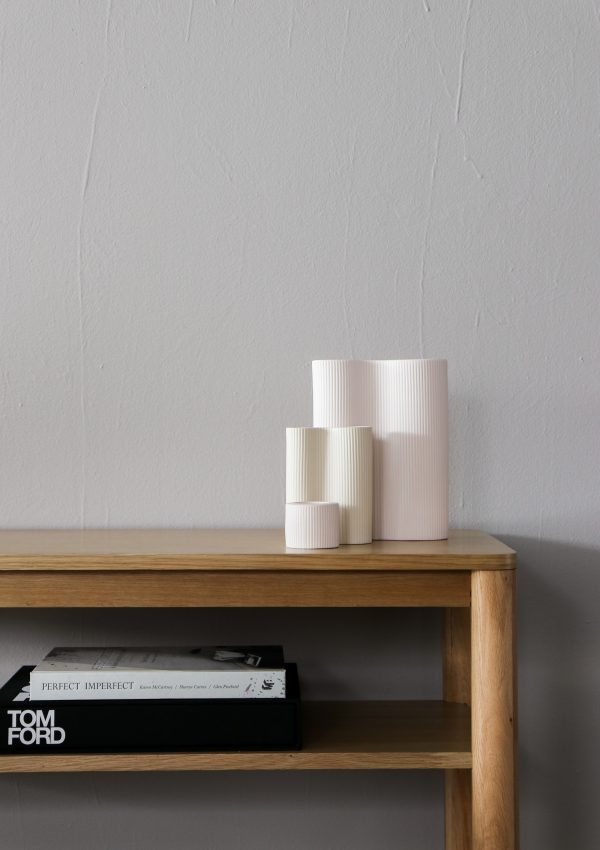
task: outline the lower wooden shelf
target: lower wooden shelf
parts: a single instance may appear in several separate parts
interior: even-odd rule
[[[470,740],[470,711],[466,705],[436,701],[345,701],[341,702],[306,702],[303,707],[303,750],[290,752],[176,753],[134,753],[7,755],[0,757],[0,772],[155,771],[204,770],[335,769],[470,768],[472,764]]]

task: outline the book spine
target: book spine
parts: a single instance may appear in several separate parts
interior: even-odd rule
[[[62,701],[76,700],[203,699],[225,698],[230,699],[262,699],[285,698],[285,669],[256,669],[247,671],[154,671],[146,670],[124,671],[77,671],[59,672],[33,671],[30,676],[30,699],[37,701],[43,700]]]
[[[83,704],[65,702],[18,705],[10,708],[0,707],[0,753],[67,752],[208,751],[296,749],[300,746],[300,710],[298,700],[240,701],[203,701],[200,705],[190,702],[181,702],[174,706],[150,705],[146,702],[137,704],[87,702]]]

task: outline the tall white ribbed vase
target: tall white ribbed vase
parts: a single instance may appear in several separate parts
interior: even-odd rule
[[[340,543],[353,544],[369,543],[372,539],[373,447],[371,427],[360,427],[322,428],[300,427],[286,429],[286,502],[317,501],[338,502],[340,511]]]
[[[448,409],[447,360],[408,359],[404,360],[313,360],[313,425],[318,428],[369,424],[373,430],[374,469],[373,510],[373,539],[428,540],[447,538],[448,529]]]

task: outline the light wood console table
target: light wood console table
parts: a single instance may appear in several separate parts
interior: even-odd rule
[[[496,539],[477,531],[452,531],[448,540],[431,542],[378,541],[371,544],[310,551],[285,549],[282,530],[148,530],[0,531],[0,607],[441,607],[445,609],[443,658],[444,692],[441,701],[306,702],[302,751],[281,753],[189,753],[12,755],[0,757],[0,772],[103,771],[240,769],[323,769],[434,768],[445,769],[446,850],[517,850],[516,768],[515,553]]]

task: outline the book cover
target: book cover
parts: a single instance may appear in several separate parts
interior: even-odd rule
[[[223,699],[105,700],[29,701],[29,677],[33,667],[22,667],[0,690],[0,753],[72,752],[258,751],[299,749],[301,742],[300,698],[296,665],[286,664],[288,694],[285,699],[270,700],[242,699],[235,700]]]
[[[285,698],[285,672],[282,647],[276,646],[251,646],[247,647],[213,646],[209,647],[56,647],[32,671],[30,677],[30,700],[141,699],[211,699],[220,697],[230,699]]]

